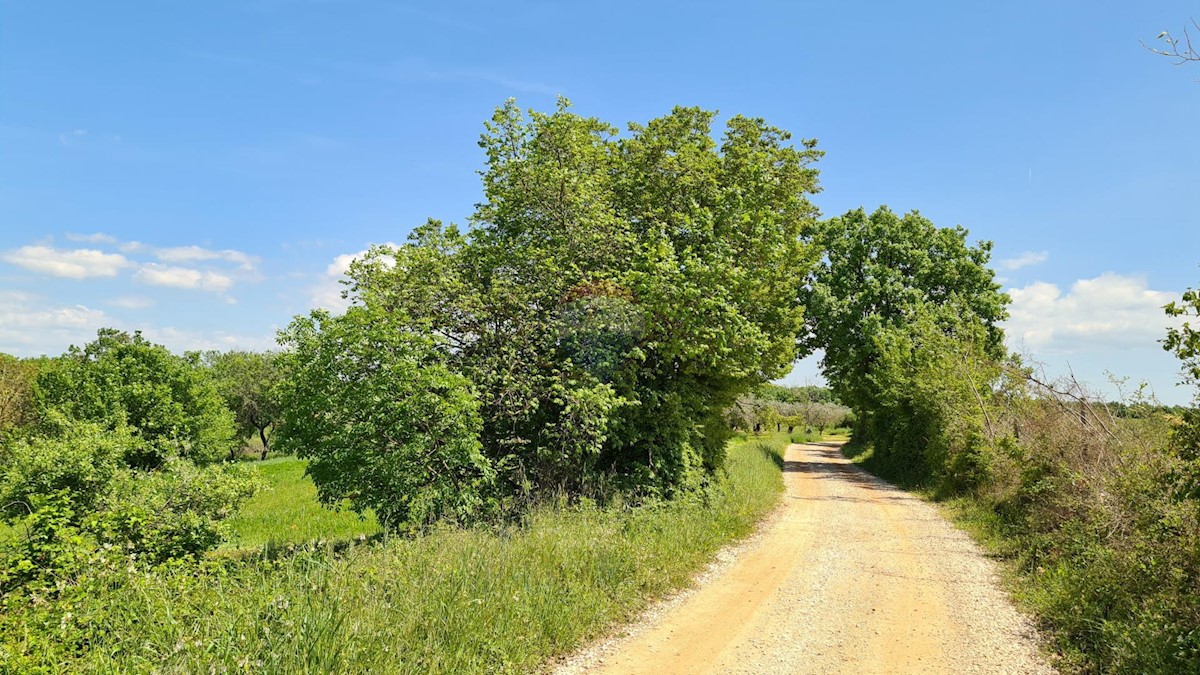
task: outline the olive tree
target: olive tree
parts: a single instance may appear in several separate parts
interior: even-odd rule
[[[206,352],[202,358],[211,371],[217,388],[227,405],[234,413],[239,435],[242,439],[257,433],[262,445],[261,458],[266,459],[270,446],[270,438],[281,416],[280,389],[287,375],[279,355],[272,352],[254,352],[235,350],[227,352]]]

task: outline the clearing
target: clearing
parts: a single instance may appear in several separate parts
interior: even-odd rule
[[[935,507],[866,473],[841,455],[838,444],[801,444],[789,447],[784,467],[786,487],[783,503],[749,542],[723,556],[698,587],[658,606],[622,636],[594,646],[565,663],[559,672],[651,673],[655,675],[719,673],[1054,673],[1038,650],[1036,630],[1014,607],[1000,588],[994,564],[983,555],[969,537],[941,517]]]

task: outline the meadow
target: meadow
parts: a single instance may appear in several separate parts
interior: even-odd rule
[[[95,561],[94,569],[54,603],[14,605],[0,619],[0,671],[15,672],[399,672],[526,672],[576,648],[637,614],[651,601],[684,586],[718,549],[751,532],[756,522],[774,507],[782,490],[782,451],[791,440],[785,433],[734,438],[720,479],[700,495],[634,507],[618,504],[602,508],[586,500],[536,508],[520,523],[505,527],[443,528],[415,538],[383,537],[371,519],[320,507],[299,461],[287,457],[256,463],[272,488],[252,500],[232,522],[233,535],[226,549],[210,555],[200,566],[168,565],[149,570],[117,554]]]

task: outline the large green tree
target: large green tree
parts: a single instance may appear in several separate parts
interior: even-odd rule
[[[483,450],[511,486],[526,490],[580,490],[606,474],[648,491],[670,493],[722,465],[728,426],[721,415],[739,394],[786,371],[795,356],[795,336],[804,318],[795,288],[816,256],[806,243],[818,213],[807,197],[817,190],[817,172],[810,166],[820,155],[812,141],[791,145],[788,134],[756,118],[731,117],[719,141],[713,137],[712,112],[682,107],[644,125],[630,124],[627,135],[599,120],[575,115],[563,100],[553,113],[523,112],[511,102],[497,110],[479,142],[487,154],[483,197],[467,232],[433,221],[415,231],[405,246],[377,249],[351,267],[349,295],[361,305],[393,314],[406,330],[435,335],[448,368],[468,379],[480,399]]]
[[[893,453],[916,472],[938,471],[954,458],[945,456],[962,449],[972,431],[955,427],[985,414],[979,401],[998,374],[998,363],[1005,354],[1000,323],[1006,316],[1007,295],[1001,293],[988,264],[992,244],[969,245],[963,227],[939,228],[916,212],[900,216],[883,207],[868,215],[862,208],[822,223],[813,239],[825,254],[799,294],[809,313],[800,343],[802,354],[823,349],[822,369],[837,397],[857,412],[860,440],[873,439],[879,453]]]
[[[152,469],[175,455],[203,464],[226,456],[235,441],[234,416],[224,403],[208,372],[198,365],[198,358],[184,358],[148,341],[139,333],[131,334],[113,329],[100,329],[97,339],[81,348],[72,346],[69,352],[44,368],[35,379],[34,400],[39,416],[45,421],[53,417],[99,423],[112,430],[129,429],[134,442],[128,449],[128,464]]]

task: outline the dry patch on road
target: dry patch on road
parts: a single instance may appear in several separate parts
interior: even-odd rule
[[[563,665],[558,673],[651,673],[655,675],[719,673],[1054,673],[1037,649],[1037,636],[1030,622],[1015,610],[999,586],[994,564],[984,557],[969,537],[941,517],[933,506],[866,473],[845,459],[834,444],[791,445],[784,464],[786,491],[783,504],[751,541],[725,552],[695,588],[653,609],[623,635],[593,646]]]

